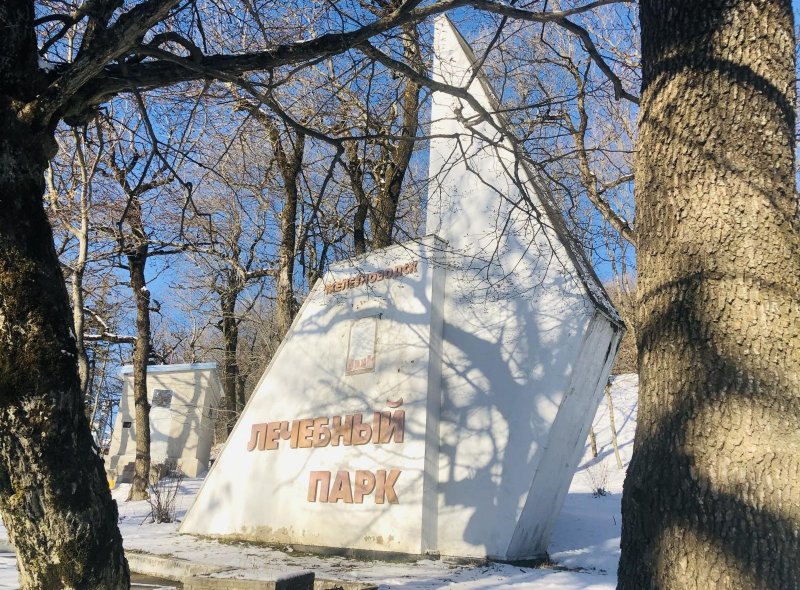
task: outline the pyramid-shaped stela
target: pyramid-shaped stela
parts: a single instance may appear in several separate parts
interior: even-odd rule
[[[470,106],[439,91],[433,96],[428,231],[434,235],[337,264],[313,288],[238,421],[182,525],[181,532],[295,545],[325,551],[361,551],[524,559],[543,554],[576,465],[621,336],[621,325],[574,244],[566,243],[557,218],[526,169],[517,164],[517,152],[504,127],[489,86],[481,75],[471,76],[475,56],[446,17],[436,21],[435,77],[454,86],[465,85],[491,119],[475,122]],[[542,210],[542,224],[512,205],[522,197]]]

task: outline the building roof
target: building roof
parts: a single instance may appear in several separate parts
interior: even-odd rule
[[[217,370],[217,363],[213,362],[208,363],[191,363],[181,364],[159,365],[148,365],[147,370],[148,374],[157,373],[166,373],[203,370]],[[133,374],[133,365],[125,365],[120,368],[120,375]]]

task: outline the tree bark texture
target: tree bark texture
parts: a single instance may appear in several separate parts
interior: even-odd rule
[[[795,111],[795,73],[792,4],[787,0],[642,0],[641,5],[643,84],[635,171],[638,244],[640,406],[634,453],[624,489],[622,545],[618,587],[623,590],[673,589],[800,589],[800,225],[794,175]]]
[[[148,252],[147,241],[140,241],[128,255],[130,282],[136,305],[136,340],[133,357],[133,380],[136,432],[136,456],[134,473],[129,500],[142,500],[147,498],[151,464],[150,451],[151,438],[149,416],[151,407],[148,399],[147,376],[147,368],[150,355],[150,294],[146,284],[145,271]],[[141,220],[138,202],[134,202],[129,209],[135,234],[137,227],[141,228],[141,223],[137,223],[136,219]]]
[[[293,137],[292,151],[288,153],[284,148],[278,130],[273,124],[268,127],[274,153],[278,163],[284,185],[285,196],[280,217],[281,238],[278,255],[278,267],[276,281],[277,298],[276,303],[277,325],[281,338],[288,332],[297,310],[297,303],[294,296],[294,266],[297,231],[297,217],[299,194],[298,180],[302,165],[305,146],[305,135],[298,133]]]
[[[79,164],[80,175],[79,226],[73,231],[78,243],[77,247],[78,255],[74,265],[71,283],[73,326],[75,333],[79,375],[84,400],[88,400],[90,373],[89,361],[86,351],[84,337],[84,304],[83,281],[87,265],[89,240],[89,211],[91,199],[91,179],[81,138],[79,133],[73,130],[73,137]],[[93,418],[89,415],[90,425]]]
[[[222,317],[222,331],[224,350],[223,369],[224,385],[224,394],[226,402],[224,417],[227,433],[230,433],[243,406],[239,399],[237,386],[239,376],[238,353],[239,324],[236,315],[236,305],[241,289],[240,282],[234,270],[229,271],[227,289],[220,296],[220,301]]]
[[[369,200],[364,189],[364,171],[362,159],[359,155],[360,145],[354,141],[344,143],[344,149],[347,159],[346,168],[356,203],[356,208],[353,218],[354,255],[364,255],[367,250],[366,224],[369,212]]]
[[[73,326],[75,336],[80,385],[85,399],[89,391],[90,372],[89,361],[85,348],[84,333],[84,305],[83,282],[86,265],[86,254],[88,250],[88,241],[85,234],[78,238],[78,260],[76,261],[71,283]]]
[[[393,144],[388,138],[380,164],[381,169],[374,174],[380,184],[372,211],[371,223],[373,232],[372,248],[378,249],[390,246],[393,242],[393,235],[403,183],[412,155],[418,127],[420,106],[419,99],[421,86],[408,79],[403,90],[400,135],[402,139]],[[402,36],[405,60],[417,71],[423,70],[422,60],[419,45],[418,34],[414,25],[402,26]]]
[[[0,512],[17,554],[22,588],[127,588],[129,575],[117,523],[118,511],[109,491],[101,459],[97,455],[84,412],[77,368],[75,339],[71,333],[71,313],[67,292],[53,243],[52,231],[43,208],[44,172],[56,148],[51,127],[32,124],[20,116],[19,107],[34,96],[37,78],[36,45],[33,33],[34,3],[14,1],[0,4],[0,126],[0,282]]]

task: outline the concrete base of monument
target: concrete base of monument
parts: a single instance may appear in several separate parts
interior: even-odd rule
[[[283,552],[289,551],[292,555],[326,557],[339,557],[361,561],[381,561],[391,563],[413,563],[423,559],[438,560],[442,557],[437,553],[416,554],[386,550],[357,549],[342,547],[336,547],[264,541],[258,538],[245,535],[191,535],[196,538],[211,541],[218,541],[224,543],[240,543],[252,546],[261,547]],[[464,563],[476,563],[488,560],[465,559]],[[379,539],[375,542],[380,544]]]
[[[414,563],[420,560],[435,560],[446,559],[448,563],[463,565],[479,565],[493,563],[501,563],[526,567],[539,567],[550,563],[549,555],[545,552],[536,554],[529,557],[511,560],[493,556],[475,557],[470,557],[443,555],[438,552],[431,552],[415,554],[395,551],[375,549],[354,549],[354,548],[267,542],[245,535],[191,535],[201,539],[226,543],[243,543],[254,546],[270,548],[279,551],[289,551],[294,555],[304,555],[324,557],[340,557],[362,561],[381,561],[391,563]],[[383,544],[380,538],[373,541],[378,545]]]
[[[277,573],[266,580],[263,574],[256,578],[242,577],[242,570],[204,564],[165,555],[156,555],[134,551],[126,551],[126,556],[132,573],[177,582],[184,590],[376,590],[376,586],[349,581],[334,580],[321,578],[317,579],[314,572],[306,571]]]

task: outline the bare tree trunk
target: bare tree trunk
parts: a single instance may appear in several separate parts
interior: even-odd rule
[[[369,200],[364,190],[364,175],[363,164],[358,154],[359,144],[353,141],[344,143],[344,148],[347,159],[346,169],[350,179],[350,183],[356,202],[356,209],[353,220],[354,250],[356,255],[366,254],[367,248],[366,226],[369,210]]]
[[[598,455],[598,451],[597,446],[596,435],[593,426],[591,426],[589,432],[589,437],[592,455],[595,459]]]
[[[56,147],[51,130],[27,124],[13,106],[31,98],[25,87],[36,78],[36,44],[33,35],[33,2],[8,2],[0,5],[0,55],[0,125],[4,131],[0,135],[0,252],[0,512],[18,556],[21,586],[26,589],[51,588],[128,588],[128,570],[117,525],[117,510],[108,488],[101,460],[96,453],[85,415],[77,369],[75,341],[71,333],[70,306],[51,231],[42,203],[44,194],[44,173]]]
[[[76,347],[81,390],[84,396],[89,392],[89,363],[85,348],[84,335],[84,308],[83,281],[86,264],[86,257],[88,249],[88,236],[84,233],[79,239],[78,247],[79,251],[79,256],[73,273],[71,285],[72,295],[72,308],[73,324],[76,340]]]
[[[148,250],[146,242],[136,247],[134,252],[128,255],[130,281],[136,305],[136,332],[137,336],[133,358],[133,383],[136,427],[136,456],[133,480],[128,500],[142,500],[148,498],[148,487],[150,475],[150,446],[151,438],[149,417],[150,411],[147,387],[147,368],[150,355],[150,293],[146,285],[145,272]],[[131,210],[136,209],[132,205]]]
[[[800,219],[795,188],[795,51],[792,8],[790,0],[729,0],[714,2],[643,0],[641,4],[643,84],[635,174],[638,239],[638,339],[641,392],[634,456],[627,473],[623,503],[622,553],[618,587],[622,590],[675,589],[800,589],[800,240]]]
[[[247,391],[246,392],[247,375],[241,373],[241,370],[238,375],[237,382],[237,404],[243,408],[246,404],[249,398]]]
[[[279,128],[273,119],[256,104],[242,99],[237,101],[237,108],[248,111],[262,125],[267,132],[284,186],[284,199],[280,217],[281,238],[278,250],[278,266],[276,275],[276,310],[277,324],[281,337],[287,332],[294,318],[298,307],[294,294],[294,268],[297,243],[297,219],[300,193],[298,181],[302,168],[306,136],[302,132],[288,133],[288,149],[284,145]]]
[[[239,374],[238,355],[238,320],[236,316],[236,305],[239,293],[235,286],[230,284],[234,280],[229,275],[228,288],[225,292],[220,294],[220,300],[222,316],[223,354],[223,382],[226,405],[225,423],[229,434],[243,406],[239,404],[237,388]]]
[[[292,195],[288,189],[281,214],[281,229],[282,235],[279,250],[279,256],[276,286],[277,295],[276,302],[276,310],[278,330],[281,336],[285,335],[291,325],[297,306],[294,294],[293,282],[294,278],[294,254],[296,231],[297,197],[296,192]]]
[[[91,176],[83,148],[82,139],[78,133],[74,130],[73,137],[78,158],[81,180],[79,208],[79,226],[75,232],[78,242],[78,255],[72,277],[72,298],[73,324],[75,333],[78,358],[78,366],[82,392],[85,397],[89,388],[89,365],[84,342],[84,307],[83,282],[88,258],[89,226],[89,206],[91,195]]]
[[[77,256],[72,265],[70,278],[73,325],[76,340],[78,367],[82,393],[88,400],[90,375],[89,359],[86,352],[84,334],[85,318],[83,285],[88,259],[89,233],[89,218],[92,193],[92,180],[96,172],[99,156],[95,157],[92,163],[87,162],[83,136],[73,128],[72,133],[75,154],[78,164],[78,213],[77,226],[73,225],[72,221],[66,218],[62,221],[65,229],[73,235],[77,241]],[[53,180],[53,170],[51,166],[46,177],[50,209],[57,217],[61,207],[60,196]]]
[[[280,219],[281,235],[278,256],[278,268],[276,282],[277,299],[276,304],[277,324],[280,335],[284,336],[290,327],[297,309],[297,305],[294,295],[294,266],[297,231],[297,217],[299,193],[298,178],[302,166],[305,142],[305,136],[298,133],[295,137],[292,151],[289,156],[284,149],[277,129],[273,124],[268,129],[284,183],[285,197]]]
[[[611,394],[610,380],[605,387],[605,396],[609,417],[609,422],[613,447],[615,455],[618,470],[623,469],[623,463],[620,456],[617,432],[615,424],[615,420],[613,404]]]
[[[408,79],[403,93],[400,136],[403,138],[392,144],[391,140],[386,140],[387,152],[380,163],[383,169],[379,175],[383,177],[383,184],[378,193],[372,213],[373,248],[383,248],[392,244],[394,230],[403,182],[413,153],[414,143],[418,127],[420,86]],[[416,28],[412,25],[407,25],[401,28],[405,60],[419,71],[423,68]]]

